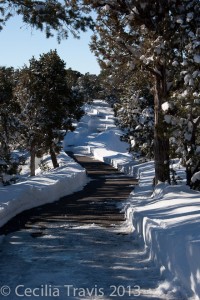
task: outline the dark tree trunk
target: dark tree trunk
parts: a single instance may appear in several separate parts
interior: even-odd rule
[[[191,167],[186,166],[186,185],[191,186],[191,182],[192,174]]]
[[[53,148],[53,146],[51,146],[50,149],[50,154],[53,166],[55,168],[59,167],[59,163],[58,165],[56,154]]]
[[[161,67],[160,70],[161,75],[155,76],[154,95],[154,102],[155,118],[154,141],[154,148],[155,170],[155,183],[156,185],[159,181],[163,182],[167,181],[170,182],[170,178],[169,157],[169,139],[167,134],[166,125],[163,119],[161,108],[162,103],[166,101],[166,95],[167,91],[166,88],[165,71],[164,67]]]
[[[155,128],[154,135],[154,146],[155,166],[155,182],[157,185],[158,181],[164,182],[167,181],[170,183],[170,179],[169,162],[169,139],[159,132],[159,130]]]
[[[36,147],[32,146],[30,152],[30,174],[31,176],[35,176],[35,148]]]

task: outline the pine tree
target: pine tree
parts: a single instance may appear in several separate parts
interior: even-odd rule
[[[131,145],[129,151],[132,153],[134,158],[139,158],[142,160],[154,159],[153,148],[153,135],[154,119],[153,100],[151,95],[143,91],[137,93],[133,90],[130,89],[119,101],[114,104],[114,107],[118,121],[119,125],[125,132],[122,137],[122,140],[127,142]]]
[[[57,161],[56,154],[60,149],[60,141],[62,140],[66,130],[73,130],[73,120],[81,117],[83,113],[81,109],[82,102],[80,98],[74,97],[73,93],[67,86],[65,64],[63,60],[61,60],[56,51],[51,51],[48,53],[41,55],[39,60],[32,58],[30,61],[30,66],[24,68],[21,72],[15,94],[21,103],[22,107],[22,113],[21,118],[26,129],[24,135],[26,144],[30,151],[31,157],[31,175],[35,176],[35,156],[41,156],[49,151],[54,168],[58,167],[59,165]]]
[[[14,91],[15,97],[20,104],[21,110],[20,119],[22,123],[21,132],[21,139],[20,143],[22,147],[30,152],[30,172],[31,176],[35,176],[35,157],[44,153],[44,145],[43,136],[44,134],[40,125],[42,121],[43,102],[41,101],[42,95],[40,88],[41,85],[39,76],[41,75],[36,71],[38,62],[34,58],[30,60],[30,67],[24,66],[18,73],[17,80],[17,84]],[[33,71],[35,67],[35,74]]]

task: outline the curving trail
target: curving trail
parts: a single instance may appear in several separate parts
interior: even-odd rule
[[[85,300],[140,299],[138,300],[183,299],[177,296],[164,294],[157,286],[161,280],[159,271],[148,259],[132,233],[122,227],[124,216],[116,205],[127,198],[137,181],[120,173],[109,165],[86,156],[74,156],[77,161],[86,168],[90,181],[83,190],[63,198],[54,203],[45,205],[25,212],[17,216],[1,228],[1,233],[7,234],[0,248],[0,297],[14,300],[23,299],[33,299]]]

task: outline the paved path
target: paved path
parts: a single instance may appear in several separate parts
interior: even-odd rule
[[[117,207],[116,204],[125,200],[133,189],[135,184],[137,184],[137,180],[124,175],[109,165],[86,156],[75,156],[71,152],[70,155],[86,169],[91,180],[84,189],[71,195],[65,197],[53,203],[44,205],[27,211],[20,214],[9,222],[2,228],[0,228],[0,234],[6,233],[7,234],[25,227],[26,228],[31,228],[34,223],[53,222],[57,221],[62,222],[72,222],[78,224],[90,224],[94,223],[103,226],[110,226],[123,221],[124,216]]]
[[[120,173],[108,165],[85,156],[77,156],[76,159],[86,168],[91,180],[84,190],[63,198],[54,203],[30,210],[16,217],[0,230],[8,234],[0,248],[0,299],[18,300],[23,299],[41,299],[49,300],[53,299],[66,300],[122,300],[137,299],[141,300],[182,299],[176,296],[164,295],[157,288],[157,284],[161,280],[158,269],[150,262],[131,233],[121,227],[124,217],[115,204],[126,199],[136,183],[135,180]]]

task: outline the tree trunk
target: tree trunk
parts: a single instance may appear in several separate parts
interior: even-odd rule
[[[50,154],[53,166],[55,168],[59,167],[59,163],[58,165],[56,154],[53,148],[53,146],[51,146],[50,149]]]
[[[191,167],[186,166],[186,185],[191,186],[191,182],[192,174]]]
[[[166,125],[163,119],[161,108],[162,103],[166,101],[166,92],[165,71],[164,67],[161,67],[161,72],[162,76],[155,76],[154,95],[154,102],[155,118],[154,141],[154,148],[155,170],[155,183],[156,185],[159,181],[163,182],[167,181],[170,182],[170,178],[169,157],[169,139],[167,135]]]
[[[30,176],[35,176],[35,147],[31,147],[30,154]]]
[[[154,135],[154,146],[155,166],[155,184],[159,183],[157,182],[159,181],[163,182],[168,181],[170,184],[170,180],[169,161],[169,139],[165,137],[162,133],[160,133],[159,129],[155,128]]]

